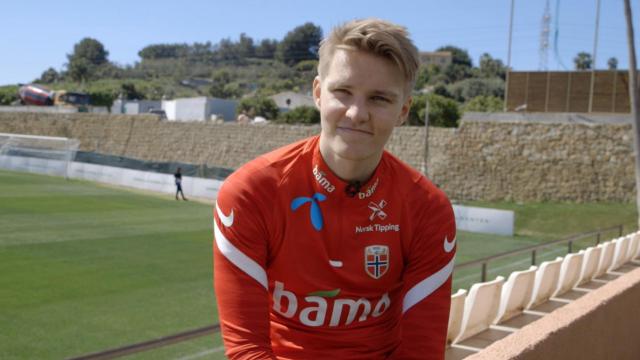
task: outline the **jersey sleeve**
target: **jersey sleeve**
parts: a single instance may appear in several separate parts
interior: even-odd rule
[[[441,191],[430,184],[432,190],[424,197],[415,197],[411,204],[414,210],[412,214],[414,232],[408,252],[408,258],[403,279],[403,294],[402,340],[400,347],[393,353],[392,359],[444,359],[449,312],[450,311],[452,272],[454,267],[456,230],[454,213],[449,201]]]
[[[270,337],[268,284],[266,272],[269,233],[267,225],[269,220],[265,218],[269,213],[264,211],[266,204],[261,203],[260,197],[252,192],[260,184],[253,184],[242,176],[231,176],[223,185],[218,195],[214,212],[214,285],[223,340],[226,350],[226,356],[230,359],[276,359],[272,351]]]

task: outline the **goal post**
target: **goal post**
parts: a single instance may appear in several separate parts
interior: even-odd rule
[[[9,170],[29,172],[68,177],[71,162],[73,161],[80,144],[79,140],[70,138],[5,133],[0,133],[0,168]]]

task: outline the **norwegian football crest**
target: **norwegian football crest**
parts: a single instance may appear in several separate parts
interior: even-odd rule
[[[389,268],[389,251],[388,246],[378,245],[373,245],[365,247],[365,270],[368,275],[375,279],[379,279],[381,277],[386,273]]]

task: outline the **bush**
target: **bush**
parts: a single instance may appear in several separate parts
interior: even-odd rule
[[[261,116],[267,119],[272,120],[277,118],[279,110],[274,100],[270,98],[266,97],[249,97],[241,100],[238,104],[237,109],[237,113],[246,112],[250,117]]]
[[[276,121],[276,122],[280,123],[293,124],[297,123],[302,124],[316,124],[320,123],[320,114],[318,110],[314,107],[310,106],[299,106],[287,112],[281,113]]]
[[[414,96],[409,115],[408,122],[409,125],[424,125],[426,99],[429,99],[429,126],[446,127],[457,127],[460,116],[460,112],[458,105],[455,101],[436,94],[431,93],[426,95],[420,95]]]
[[[18,86],[10,85],[8,86],[4,86],[0,87],[0,105],[10,105],[15,101],[19,99],[18,94]]]
[[[474,112],[498,112],[503,111],[503,100],[500,98],[492,96],[477,96],[470,100],[464,107],[464,111],[467,112],[471,111]]]
[[[90,97],[90,101],[91,105],[96,106],[102,106],[111,107],[117,95],[117,94],[112,91],[105,89],[93,89],[86,92]]]

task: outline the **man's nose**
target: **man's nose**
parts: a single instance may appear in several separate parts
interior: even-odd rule
[[[346,115],[350,120],[356,123],[364,122],[369,119],[369,113],[367,107],[363,101],[355,101],[350,104],[347,110]]]

